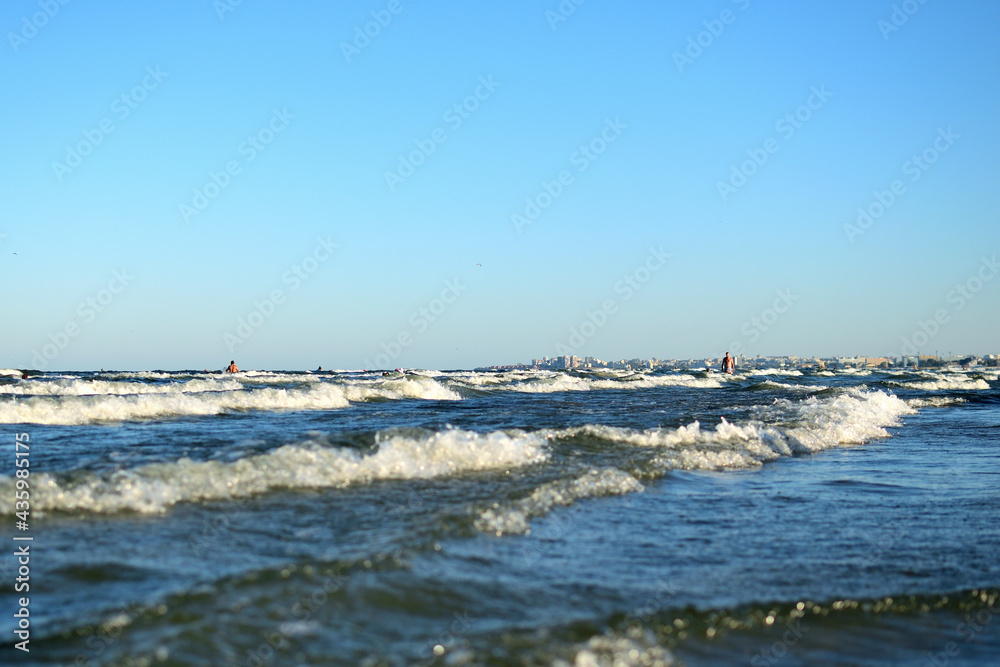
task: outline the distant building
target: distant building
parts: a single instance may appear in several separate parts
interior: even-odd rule
[[[833,357],[827,358],[787,356],[736,356],[737,368],[747,370],[755,368],[766,369],[878,369],[923,367],[932,368],[961,366],[970,368],[981,365],[1000,367],[1000,355],[992,354],[980,357],[975,355],[944,357],[930,355],[891,357]],[[694,359],[662,359],[658,358],[605,361],[590,355],[582,358],[571,355],[564,355],[557,357],[544,357],[532,359],[531,365],[519,364],[487,367],[483,370],[544,369],[602,368],[624,370],[670,369],[677,370],[702,370],[706,368],[719,368],[722,360],[716,358]]]

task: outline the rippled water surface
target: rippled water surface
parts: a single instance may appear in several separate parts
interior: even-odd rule
[[[1000,664],[1000,384],[996,368],[961,372],[754,372],[736,374],[667,372],[410,372],[403,374],[252,372],[235,375],[175,372],[0,375],[0,433],[7,462],[0,471],[0,539],[10,546],[14,535],[14,436],[26,432],[31,442],[31,653],[16,651],[12,614],[0,615],[0,659],[6,664],[321,665]],[[13,585],[17,564],[7,548],[2,577]],[[15,594],[5,583],[0,610],[16,609]]]

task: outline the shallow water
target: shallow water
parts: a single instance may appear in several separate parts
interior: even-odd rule
[[[15,432],[31,435],[33,560],[31,654],[13,650],[13,619],[0,621],[0,659],[25,664],[546,664],[995,664],[1000,651],[1000,558],[1000,384],[995,370],[975,372],[693,374],[676,372],[419,372],[389,377],[357,373],[87,373],[0,380],[0,430],[11,462]],[[0,476],[1,538],[13,544],[13,478]],[[0,595],[0,610],[16,608],[10,588]],[[5,580],[13,581],[13,558],[0,562]]]

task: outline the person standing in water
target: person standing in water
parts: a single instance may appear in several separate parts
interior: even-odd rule
[[[722,371],[729,374],[733,374],[735,370],[735,362],[728,351],[727,351],[722,361]]]
[[[234,360],[231,360],[231,362],[229,366],[225,371],[225,373],[236,373],[240,371],[236,365]]]

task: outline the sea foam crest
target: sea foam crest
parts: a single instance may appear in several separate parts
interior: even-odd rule
[[[156,394],[171,394],[196,393],[214,391],[235,391],[243,389],[243,385],[233,380],[201,379],[193,379],[181,382],[153,384],[146,383],[102,380],[87,380],[72,378],[48,381],[36,380],[26,380],[15,385],[0,385],[0,394],[6,394],[22,396],[78,396],[101,395]]]
[[[18,392],[12,399],[0,400],[0,423],[26,423],[71,425],[182,416],[199,416],[237,412],[291,410],[327,410],[347,407],[352,402],[411,399],[461,400],[459,393],[428,377],[408,377],[389,380],[355,380],[339,383],[313,381],[293,387],[246,386],[238,380],[193,379],[185,382],[159,384],[71,379],[31,383],[13,388],[0,385],[0,394]]]
[[[584,426],[578,430],[597,438],[644,447],[656,447],[664,450],[655,464],[660,469],[708,470],[757,466],[768,460],[797,453],[811,453],[846,444],[859,444],[877,438],[889,437],[885,427],[898,425],[900,416],[915,413],[914,409],[896,396],[884,392],[853,389],[836,396],[820,398],[814,397],[796,401],[782,399],[760,410],[760,419],[746,424],[732,424],[723,418],[714,429],[703,429],[699,421],[674,429],[652,429],[639,431],[607,426]]]
[[[686,374],[649,375],[637,374],[629,376],[613,377],[600,376],[584,377],[562,374],[552,374],[547,376],[523,379],[498,388],[525,393],[552,393],[570,391],[587,391],[595,389],[638,389],[658,387],[721,388],[724,382],[733,378],[734,376],[700,378]]]
[[[252,390],[187,393],[143,393],[120,395],[35,396],[0,403],[0,423],[25,423],[69,425],[159,418],[174,416],[195,416],[257,410],[308,410],[342,408],[350,405],[342,389],[331,384],[320,384],[304,389],[259,388]]]
[[[920,389],[928,391],[949,390],[982,390],[991,388],[983,378],[971,378],[961,374],[931,375],[929,380],[893,383],[901,388]]]
[[[431,377],[419,375],[407,375],[409,376],[375,381],[345,383],[342,387],[348,400],[352,402],[364,402],[378,398],[391,400],[412,398],[430,400],[461,400],[461,395]]]
[[[825,389],[826,387],[819,385],[797,385],[779,382],[774,380],[766,379],[756,386],[777,389],[784,389],[794,391],[820,391]]]
[[[551,437],[561,440],[589,438],[614,444],[659,450],[635,475],[655,477],[673,469],[705,471],[756,467],[767,461],[797,453],[810,453],[845,444],[859,444],[875,438],[888,437],[885,427],[896,425],[900,416],[916,412],[912,407],[895,396],[879,391],[850,390],[840,395],[819,399],[813,397],[800,401],[780,400],[761,411],[762,421],[735,425],[722,418],[714,428],[704,429],[698,421],[679,427],[640,430],[593,424],[553,432]],[[529,519],[547,514],[558,505],[568,505],[582,498],[636,492],[644,488],[634,475],[614,468],[604,468],[571,480],[557,480],[543,484],[525,498],[479,510],[475,524],[478,529],[498,534],[529,532]]]
[[[933,397],[907,399],[906,401],[909,406],[916,409],[928,407],[934,408],[955,405],[967,402],[964,398],[949,396],[944,397],[932,396]]]
[[[803,375],[801,371],[792,369],[753,369],[745,373],[752,376],[778,375],[783,376],[799,376]]]
[[[475,522],[476,528],[499,536],[505,534],[524,534],[529,532],[529,519],[547,514],[557,506],[566,506],[585,498],[625,494],[644,490],[643,485],[631,475],[615,468],[592,469],[580,477],[570,480],[558,480],[541,485],[528,496],[508,505],[495,504],[491,507],[481,511]]]
[[[783,399],[762,410],[765,415],[785,413],[780,417],[787,425],[780,430],[791,445],[801,451],[813,452],[844,444],[861,444],[872,439],[889,437],[886,427],[898,425],[900,416],[916,413],[911,406],[893,394],[888,394],[883,391],[870,391],[858,388],[852,388],[836,396],[819,399],[814,396],[798,403]]]
[[[599,425],[590,425],[574,429],[574,435],[584,435],[603,440],[640,447],[658,448],[663,450],[651,463],[658,472],[675,469],[694,470],[713,470],[725,468],[744,468],[758,466],[764,461],[793,453],[793,449],[778,429],[751,424],[743,425],[732,424],[724,419],[713,429],[703,429],[699,421],[674,429],[659,429],[637,430]]]
[[[87,474],[68,477],[42,473],[32,474],[32,509],[38,512],[53,511],[100,513],[132,512],[155,513],[181,502],[245,498],[275,489],[306,489],[340,487],[382,479],[428,478],[473,471],[512,468],[545,461],[548,455],[543,434],[493,432],[486,435],[454,428],[418,437],[393,436],[381,441],[374,452],[364,453],[354,449],[326,446],[317,439],[283,446],[268,453],[249,456],[232,462],[179,460],[167,463],[157,463],[104,475]],[[0,476],[0,515],[13,514],[14,477]]]

